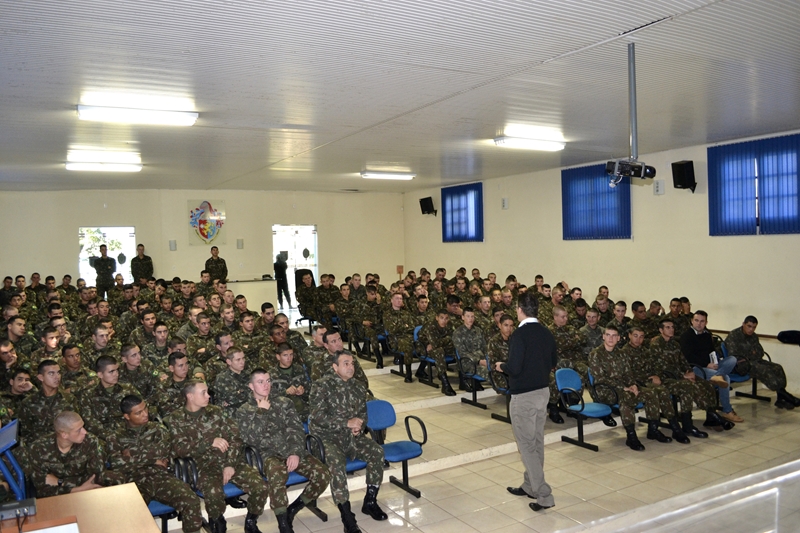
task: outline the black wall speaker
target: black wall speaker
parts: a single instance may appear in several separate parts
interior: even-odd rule
[[[421,211],[422,215],[432,214],[436,215],[437,211],[434,208],[433,201],[432,197],[428,197],[419,199]]]
[[[680,161],[672,163],[673,184],[675,189],[689,189],[693,192],[695,191],[696,185],[694,170],[692,161]]]

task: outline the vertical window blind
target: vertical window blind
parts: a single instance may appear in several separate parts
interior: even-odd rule
[[[616,239],[631,239],[631,215],[630,178],[625,178],[614,188],[609,187],[609,178],[605,171],[605,164],[562,170],[562,220],[563,240]]]
[[[442,234],[443,242],[482,242],[484,237],[483,226],[483,206],[482,183],[471,184],[442,188],[441,192],[442,220]]]

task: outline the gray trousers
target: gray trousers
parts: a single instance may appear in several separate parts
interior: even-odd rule
[[[547,507],[554,505],[554,500],[551,488],[545,481],[543,468],[544,462],[544,430],[549,394],[548,388],[545,388],[525,393],[512,395],[510,402],[510,415],[512,422],[512,428],[525,470],[523,483],[521,487],[524,491],[535,498],[540,505]]]

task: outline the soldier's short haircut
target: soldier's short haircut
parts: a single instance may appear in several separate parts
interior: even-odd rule
[[[48,326],[43,329],[41,334],[41,338],[46,338],[48,334],[54,333],[58,334],[58,330],[54,327],[52,326]]]
[[[63,309],[63,307],[60,303],[56,302],[55,302],[48,304],[47,309],[48,313],[50,313],[55,310]]]
[[[758,321],[756,317],[752,315],[745,316],[744,323],[754,324],[758,324]]]
[[[18,375],[25,374],[30,378],[31,372],[27,368],[20,366],[13,366],[9,375],[11,380],[14,380]]]
[[[20,315],[16,315],[8,319],[7,324],[10,325],[21,320],[21,321],[25,322],[25,319],[21,316]]]
[[[619,334],[619,329],[617,326],[610,324],[609,324],[605,326],[604,330],[607,331],[614,331]]]
[[[492,310],[492,315],[494,315],[498,313],[505,313],[505,311],[503,308],[499,307],[494,307]]]
[[[78,346],[72,343],[67,343],[69,344],[64,345],[61,350],[62,356],[64,356],[65,355],[67,351],[74,349],[80,349]]]
[[[700,315],[706,318],[707,320],[708,316],[708,313],[703,310],[698,310],[694,312],[693,315]]]
[[[172,302],[173,301],[172,297],[165,294],[163,295],[162,295],[160,299],[160,300],[162,304],[165,300],[166,301]]]
[[[570,294],[574,294],[576,292],[582,292],[581,288],[579,287],[573,287],[573,288],[569,290]]]
[[[627,304],[625,301],[621,300],[615,303],[615,307],[623,307],[627,309]]]
[[[340,289],[347,287],[349,288],[350,286],[347,280],[343,283],[340,285]]]
[[[15,279],[15,281],[18,281],[20,278],[24,280],[27,278],[23,275],[17,275]]]
[[[281,318],[286,318],[288,321],[288,316],[284,313],[279,313],[275,315],[275,319],[276,321]]]
[[[230,309],[235,310],[234,306],[230,304],[222,304],[220,307],[220,313],[225,310]]]
[[[503,322],[509,321],[514,322],[514,318],[508,314],[504,313],[503,313],[500,318],[499,321],[502,325]]]
[[[346,355],[352,357],[353,357],[353,354],[347,350],[339,350],[341,351],[337,351],[334,355],[334,362],[338,367],[341,357]]]
[[[318,324],[313,326],[312,331],[313,333],[317,333],[320,330],[327,330],[326,326],[325,326],[321,324]]]
[[[640,301],[634,301],[631,306],[632,311],[636,312],[641,309],[645,307],[644,303]]]
[[[587,315],[591,313],[592,313],[599,316],[599,314],[600,314],[598,310],[593,308],[588,308],[586,313]]]
[[[445,309],[440,309],[436,311],[436,313],[437,317],[443,315],[447,316],[449,314],[447,310]]]
[[[133,290],[133,285],[131,284],[124,284],[123,287],[123,291]]]
[[[201,320],[210,320],[210,319],[209,315],[204,312],[201,312],[195,316],[198,323]]]
[[[48,275],[45,279],[46,282],[51,281],[55,281],[55,277],[51,275]]]
[[[243,300],[247,299],[246,298],[244,295],[240,294],[241,295],[237,295],[234,300],[235,302]]]
[[[690,303],[688,297],[684,296],[679,298],[682,304],[685,303]]]
[[[110,329],[108,325],[109,325],[113,324],[113,320],[112,317],[108,316],[109,317],[101,318],[97,322],[101,325],[105,325],[106,329]]]
[[[139,346],[135,344],[131,343],[129,344],[127,343],[122,346],[120,353],[121,357],[126,357],[132,353],[135,349],[139,349]]]
[[[173,352],[169,354],[168,359],[168,366],[174,366],[179,359],[187,358],[188,356],[186,354],[179,352]]]
[[[565,314],[567,313],[566,308],[560,305],[555,305],[552,310],[553,316],[563,313]]]
[[[208,270],[204,269],[202,271],[201,269],[200,275],[201,273],[201,277],[205,274],[210,274],[210,272]]]
[[[156,314],[154,310],[150,309],[144,309],[139,315],[139,317],[140,321],[144,321],[144,320],[146,316],[151,314],[155,316]]]
[[[173,303],[172,309],[173,311],[178,308],[184,308],[185,310],[185,304],[180,300],[175,300]],[[162,298],[162,302],[164,300],[163,296]]]
[[[57,362],[51,359],[46,359],[41,362],[40,363],[37,368],[37,374],[40,375],[44,375],[44,369],[50,366],[59,366]]]
[[[372,294],[376,294],[377,293],[377,289],[375,285],[369,284],[370,285],[366,285],[365,289],[366,293]]]
[[[72,277],[71,275],[67,274],[66,274],[62,277],[62,281],[65,278],[71,281]]]
[[[462,311],[462,313],[466,313],[469,312],[474,314],[475,310],[470,306],[466,306]]]
[[[631,333],[635,331],[641,332],[643,334],[645,333],[643,329],[644,328],[642,328],[638,326],[633,326],[629,328],[629,333]]]
[[[220,331],[214,338],[215,344],[221,346],[221,341],[223,337],[230,337],[231,333],[228,331]]]
[[[283,343],[278,344],[276,354],[280,354],[288,350],[293,350],[292,346],[285,342]]]
[[[200,384],[204,384],[205,381],[198,379],[187,379],[182,390],[182,394],[185,400],[188,396],[188,395],[194,392],[196,387]]]
[[[662,305],[658,300],[654,300],[650,302],[650,307],[661,307]]]
[[[562,296],[565,292],[563,289],[557,286],[557,287],[552,289],[551,294],[551,298],[558,294],[562,294]],[[504,291],[505,293],[507,289],[504,289]]]
[[[452,295],[448,295],[446,299],[446,303],[448,306],[454,304],[461,304],[461,300],[458,296],[450,294]]]
[[[672,318],[667,315],[667,316],[659,320],[658,325],[659,330],[663,330],[665,323],[669,323],[674,325],[674,322]]]
[[[675,297],[670,300],[670,304],[672,304],[674,302],[680,304],[681,302],[681,298],[677,297]]]
[[[94,368],[95,372],[104,372],[107,367],[114,365],[118,365],[118,361],[114,357],[107,355],[99,356],[95,362]]]
[[[601,294],[598,294],[595,299],[595,302],[599,302],[606,301],[609,299]]]
[[[507,283],[511,281],[516,282],[517,280],[516,276],[512,274],[509,274],[504,282]]]
[[[99,332],[104,331],[108,332],[108,328],[107,327],[100,324],[98,324],[93,330],[93,336],[96,336]]]
[[[83,421],[78,413],[71,411],[63,411],[55,417],[53,424],[54,430],[59,433],[62,432],[67,432],[71,430],[73,426]]]
[[[252,383],[258,375],[269,375],[269,373],[266,369],[260,368],[255,368],[250,374],[250,383]]]
[[[427,295],[423,294],[416,296],[416,299],[418,302],[423,300],[427,300],[429,299]]]
[[[130,414],[133,408],[139,405],[143,402],[142,398],[136,395],[130,394],[132,395],[127,395],[121,400],[120,405],[121,412],[124,414]]]
[[[328,344],[328,337],[333,335],[340,334],[340,332],[338,328],[332,327],[333,328],[327,330],[323,335],[323,336],[322,340],[324,344]]]
[[[255,317],[252,312],[248,311],[246,311],[241,313],[239,318],[239,322],[243,322],[244,319],[248,317],[255,318]]]
[[[274,309],[274,305],[272,303],[268,302],[264,302],[261,306],[261,311],[262,313],[266,311],[268,309]]]
[[[546,283],[542,285],[542,288],[549,288],[547,289],[551,288],[550,284],[549,284]]]
[[[575,307],[578,308],[582,308],[587,307],[587,303],[585,299],[581,298],[577,298],[579,299],[575,300]]]
[[[182,345],[186,346],[186,342],[185,340],[181,338],[176,336],[176,337],[171,338],[168,344],[168,348],[174,350],[179,346]]]
[[[3,314],[15,311],[17,311],[17,308],[8,304],[2,306],[2,312]]]
[[[537,318],[539,305],[538,300],[535,295],[529,292],[525,292],[519,296],[518,303],[518,308],[526,317]]]
[[[244,352],[243,348],[237,345],[232,345],[227,351],[225,355],[226,359],[228,360],[232,360],[234,356],[235,355],[239,353],[243,354],[244,356]]]
[[[273,324],[270,328],[269,333],[271,335],[278,331],[283,331],[283,327],[277,324]]]
[[[159,279],[157,280],[156,281],[156,285],[161,287],[165,289],[167,289],[169,288],[167,282],[163,279]]]
[[[168,328],[167,324],[163,321],[161,320],[157,320],[154,325],[154,331],[158,328],[163,326]]]

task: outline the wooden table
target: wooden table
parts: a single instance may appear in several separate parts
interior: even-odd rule
[[[161,533],[134,483],[100,488],[88,491],[45,498],[37,499],[37,514],[28,518],[25,524],[57,519],[72,515],[77,517],[78,525],[81,533]],[[1,530],[16,531],[16,520],[5,520],[0,525]]]

